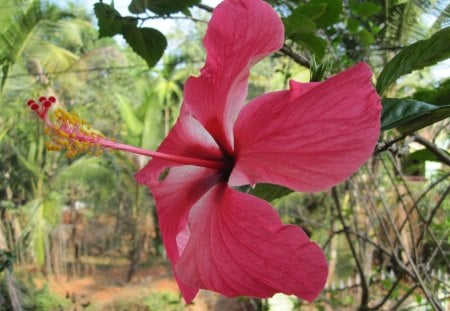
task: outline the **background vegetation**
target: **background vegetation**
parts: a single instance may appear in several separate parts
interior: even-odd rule
[[[99,3],[88,12],[73,3],[61,6],[38,0],[0,0],[0,272],[0,310],[70,310],[74,309],[109,310],[184,310],[174,285],[161,243],[153,201],[147,190],[135,183],[133,176],[147,159],[119,153],[107,153],[98,157],[82,155],[67,160],[64,153],[47,152],[41,126],[26,108],[25,100],[43,95],[55,95],[66,110],[75,111],[91,125],[109,137],[145,148],[156,148],[176,120],[183,93],[183,84],[189,74],[197,74],[204,61],[201,39],[212,9],[198,1],[169,1],[163,6],[157,1],[131,0],[129,17],[121,16],[111,5]],[[249,99],[261,93],[285,88],[290,79],[319,81],[360,61],[368,61],[375,73],[377,90],[383,99],[382,133],[372,159],[349,180],[327,192],[308,195],[266,185],[256,187],[255,194],[273,201],[284,221],[302,226],[325,249],[330,265],[330,274],[326,288],[316,301],[310,304],[289,297],[292,308],[307,310],[359,309],[364,310],[444,310],[449,307],[450,201],[450,165],[449,144],[450,86],[448,61],[436,67],[429,67],[450,57],[450,3],[444,0],[422,1],[415,0],[383,1],[336,0],[284,1],[270,1],[283,18],[286,30],[285,45],[280,51],[256,66],[252,72]],[[201,310],[217,306],[229,311],[230,305],[245,310],[270,308],[271,302],[246,299],[228,300],[203,294],[188,308]],[[116,299],[102,300],[95,289],[76,282],[87,279],[118,284],[111,290]],[[170,33],[163,34],[146,26],[146,19],[172,19],[178,23]],[[133,289],[134,295],[125,299],[118,292]]]

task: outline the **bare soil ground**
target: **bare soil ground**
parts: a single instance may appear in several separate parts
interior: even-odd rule
[[[136,307],[136,302],[155,293],[170,293],[174,297],[179,297],[181,310],[192,311],[214,310],[215,311],[236,311],[243,310],[252,311],[258,309],[251,301],[239,298],[233,299],[229,299],[217,294],[206,291],[201,291],[192,304],[183,306],[183,300],[179,295],[179,291],[176,283],[172,275],[170,267],[163,265],[153,267],[140,269],[130,283],[125,283],[126,275],[126,267],[116,267],[102,271],[98,270],[93,274],[82,278],[63,279],[59,279],[52,277],[47,281],[41,280],[37,282],[37,286],[46,282],[52,291],[72,301],[69,311],[92,310],[124,310],[161,311],[159,310],[151,310],[147,307]],[[126,307],[126,302],[130,302],[130,308]]]

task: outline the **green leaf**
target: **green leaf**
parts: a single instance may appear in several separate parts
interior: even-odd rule
[[[423,162],[424,161],[434,161],[439,162],[439,160],[435,154],[428,149],[422,149],[415,151],[407,155],[407,159],[419,161]],[[446,153],[448,152],[443,149],[439,149],[442,151]]]
[[[396,128],[401,132],[407,134],[444,119],[450,116],[450,106],[440,106],[422,102],[411,99],[402,99],[384,98],[382,101],[383,108],[381,120],[381,129],[386,130]]]
[[[125,123],[127,128],[133,136],[134,135],[139,135],[141,134],[143,129],[143,125],[142,123],[137,117],[134,112],[134,110],[130,102],[124,97],[120,95],[116,95],[118,100],[116,102],[119,108],[122,117]]]
[[[343,7],[342,0],[312,0],[308,3],[311,5],[316,4],[326,4],[326,9],[321,16],[314,20],[318,28],[325,28],[334,24],[340,21],[340,15],[342,11]]]
[[[325,54],[327,46],[327,44],[324,40],[317,36],[312,33],[301,33],[291,36],[291,38],[293,41],[309,50],[312,54],[314,54],[317,60],[320,61],[323,57]]]
[[[425,102],[440,106],[445,105],[450,105],[450,78],[440,84],[437,88],[430,89],[426,89],[418,90],[413,96],[414,99]]]
[[[147,63],[150,68],[154,66],[158,61],[162,57],[163,53],[167,46],[167,42],[165,36],[157,30],[152,28],[139,28],[130,25],[123,28],[123,36],[134,52],[141,56]]]
[[[143,13],[147,9],[159,15],[166,15],[174,13],[181,12],[188,13],[188,8],[192,6],[201,2],[200,0],[133,0],[129,7],[130,12],[138,14],[139,13]]]
[[[293,15],[296,11],[299,14],[309,17],[311,19],[315,20],[317,19],[325,13],[327,8],[327,4],[318,2],[317,3],[313,3],[309,2],[311,3],[307,3],[299,5],[293,12]]]
[[[370,32],[366,29],[362,29],[362,30],[358,32],[358,36],[362,44],[366,47],[367,47],[375,43],[375,38],[371,32]]]
[[[252,187],[248,193],[256,196],[269,202],[287,195],[295,191],[285,187],[272,184],[267,184],[261,183],[263,184],[257,184],[253,189]]]
[[[360,24],[358,20],[354,18],[349,18],[347,21],[347,28],[350,33],[356,33]]]
[[[355,13],[356,15],[368,17],[371,16],[376,15],[381,12],[382,8],[380,5],[372,2],[362,2],[362,3],[354,1],[350,1],[350,7],[351,11]]]
[[[101,3],[96,3],[94,7],[95,13],[99,21],[99,31],[100,37],[109,36],[113,36],[117,34],[122,34],[125,39],[135,53],[142,57],[147,63],[150,68],[154,66],[158,62],[167,46],[167,42],[165,36],[157,30],[152,28],[141,28],[137,27],[137,20],[132,17],[122,17],[112,6]]]
[[[146,9],[148,0],[132,0],[128,8],[131,13],[136,14],[144,13]]]
[[[299,34],[306,33],[314,32],[316,30],[316,26],[313,20],[307,16],[295,10],[289,17],[283,19],[283,24],[284,22],[286,36],[290,38],[291,37]]]
[[[102,3],[94,3],[94,11],[96,16],[98,20],[99,32],[99,38],[106,37],[111,37],[117,34],[121,34],[122,28],[124,23],[124,19],[119,12],[109,5]]]
[[[444,60],[450,57],[450,26],[436,33],[428,39],[426,40],[419,41],[403,49],[385,66],[378,79],[377,84],[378,93],[381,94],[385,91],[387,87],[397,80],[400,76],[425,67],[433,65],[440,61]]]

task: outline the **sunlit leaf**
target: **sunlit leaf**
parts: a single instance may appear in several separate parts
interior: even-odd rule
[[[128,130],[129,130],[131,134],[136,135],[137,135],[141,134],[143,129],[143,125],[141,121],[137,118],[134,112],[134,110],[131,104],[127,99],[120,95],[117,95],[117,100],[116,102],[119,108],[119,110]]]
[[[436,33],[428,39],[426,40],[419,41],[403,49],[385,66],[378,79],[377,84],[377,91],[381,94],[394,82],[401,76],[422,68],[433,65],[440,61],[444,60],[450,57],[450,27],[448,27]]]

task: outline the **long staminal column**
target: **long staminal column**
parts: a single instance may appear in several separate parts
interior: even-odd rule
[[[76,114],[66,112],[64,109],[57,108],[50,113],[50,109],[56,102],[56,98],[52,96],[48,97],[41,97],[36,101],[32,99],[28,100],[27,104],[32,111],[43,121],[46,126],[44,133],[50,138],[46,143],[46,149],[53,151],[66,150],[66,156],[70,158],[80,153],[89,152],[98,155],[102,153],[103,149],[110,149],[119,150],[161,159],[188,165],[192,165],[216,169],[223,169],[225,165],[224,161],[208,160],[181,156],[163,153],[131,146],[108,139],[104,135],[85,124],[84,120],[80,119]]]

